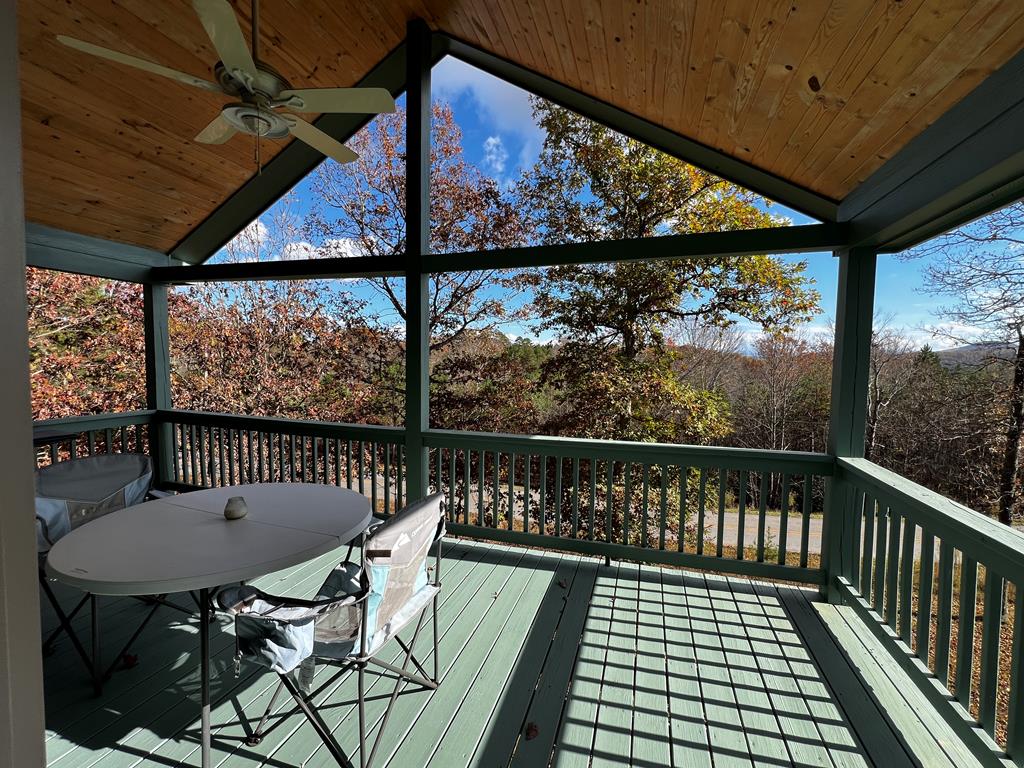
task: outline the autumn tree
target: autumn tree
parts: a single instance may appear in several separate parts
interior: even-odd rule
[[[1001,523],[1010,524],[1020,500],[1020,445],[1024,427],[1024,262],[1021,258],[1021,250],[1024,246],[1024,203],[1018,202],[938,238],[910,255],[931,257],[925,269],[927,290],[951,301],[939,310],[952,324],[938,331],[961,344],[982,340],[997,347],[1009,347],[1012,351],[1012,374],[1007,393],[1002,463],[1000,472],[997,511]]]
[[[578,384],[569,397],[615,414],[604,437],[655,438],[642,425],[657,425],[664,404],[674,400],[680,408],[677,422],[694,403],[695,395],[673,378],[663,356],[666,330],[671,324],[694,317],[724,327],[741,317],[772,330],[785,330],[816,313],[818,296],[803,273],[804,266],[763,255],[732,258],[560,266],[545,270],[536,283],[535,307],[540,316],[539,330],[555,332],[562,341],[561,353],[552,364],[564,381]],[[548,102],[533,99],[534,117],[545,132],[544,146],[536,166],[524,178],[520,191],[544,243],[582,242],[764,227],[779,223],[760,198],[713,175]],[[591,389],[603,375],[624,386]],[[711,421],[717,431],[725,421],[719,417]],[[703,439],[720,437],[716,430]]]
[[[380,115],[348,143],[360,159],[342,166],[329,161],[319,167],[313,184],[318,204],[308,221],[308,233],[325,255],[397,255],[405,252],[405,110],[400,108],[395,113]],[[461,131],[448,104],[433,104],[431,136],[431,211],[430,248],[435,252],[465,252],[523,245],[529,238],[528,224],[511,194],[494,179],[484,174],[464,158]],[[519,286],[516,275],[505,271],[485,270],[431,275],[429,316],[431,348],[435,352],[451,346],[471,330],[487,330],[510,318],[510,308],[496,287],[506,294]],[[405,321],[404,279],[385,277],[374,280],[374,286]]]
[[[144,347],[142,293],[141,286],[100,278],[32,268],[27,268],[27,293],[32,407],[34,419],[60,418],[92,413],[127,411],[145,407]]]

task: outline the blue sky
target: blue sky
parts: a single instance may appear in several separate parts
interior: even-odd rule
[[[449,102],[463,134],[463,146],[466,159],[502,183],[510,182],[535,161],[543,143],[543,134],[533,120],[526,92],[457,60],[448,57],[435,67],[432,86],[435,98]],[[926,329],[943,324],[936,311],[943,301],[923,293],[922,260],[900,260],[894,256],[880,256],[876,284],[876,317],[887,317],[890,325],[901,328],[919,344],[929,343],[936,347],[949,346]],[[831,253],[813,253],[784,259],[807,261],[807,272],[820,292],[822,314],[804,328],[803,332],[810,336],[829,333],[835,310],[837,263]],[[370,302],[368,310],[386,316],[393,315],[370,286],[358,281],[345,282],[345,288]],[[293,204],[300,215],[310,208],[313,197],[308,179],[296,186]],[[772,206],[772,213],[788,217],[794,224],[811,224],[814,220],[777,204]],[[511,336],[526,335],[536,337],[536,333],[527,325],[511,324],[502,329]],[[740,324],[741,331],[752,338],[758,331]]]

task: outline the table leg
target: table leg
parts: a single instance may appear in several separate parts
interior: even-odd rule
[[[210,691],[209,662],[209,643],[210,609],[208,589],[204,588],[200,592],[200,634],[201,656],[201,727],[202,731],[201,762],[203,768],[210,768],[211,762]]]

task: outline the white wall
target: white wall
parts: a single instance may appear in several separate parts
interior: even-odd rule
[[[40,625],[34,536],[33,461],[26,318],[24,219],[22,176],[16,1],[0,1],[0,768],[28,768],[45,765]]]

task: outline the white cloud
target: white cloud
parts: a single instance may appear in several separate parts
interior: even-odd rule
[[[249,224],[224,246],[224,250],[237,259],[246,260],[254,260],[264,257],[263,250],[268,245],[269,235],[268,227],[259,218]]]
[[[324,241],[321,247],[321,256],[332,258],[357,257],[365,254],[358,241],[352,238],[331,238]]]
[[[543,140],[542,132],[533,119],[528,92],[454,58],[448,57],[438,63],[433,70],[432,85],[435,94],[444,99],[453,100],[467,93],[471,96],[477,107],[479,119],[493,122],[504,133],[514,135],[522,141],[522,148],[519,154],[519,164],[524,167],[531,166],[538,154]]]
[[[284,245],[279,258],[284,261],[309,259],[316,258],[317,254],[316,248],[312,244],[307,241],[293,241]]]
[[[496,174],[503,174],[505,170],[505,164],[508,159],[508,153],[504,146],[500,136],[494,135],[489,137],[483,142],[484,157],[484,161],[489,168]]]

